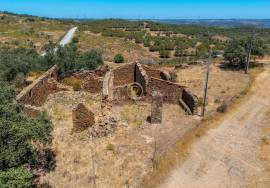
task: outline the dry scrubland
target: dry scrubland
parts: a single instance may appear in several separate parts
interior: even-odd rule
[[[16,16],[0,14],[0,47],[9,47],[13,48],[20,47],[31,47],[35,46],[39,52],[43,49],[44,45],[51,41],[55,43],[64,35],[69,28],[69,25],[65,24],[60,21],[51,20],[38,20],[34,19],[34,20]]]
[[[144,181],[143,187],[153,187],[166,177],[172,168],[179,165],[188,158],[187,157],[190,152],[195,141],[200,140],[207,133],[208,129],[215,128],[211,123],[211,118],[217,115],[216,109],[225,102],[229,104],[234,100],[248,93],[253,76],[262,70],[257,67],[249,77],[241,72],[220,69],[219,62],[215,62],[211,68],[209,83],[209,92],[206,117],[210,119],[210,124],[208,121],[201,122],[198,116],[187,116],[179,106],[169,105],[163,105],[163,123],[159,126],[152,126],[146,121],[151,111],[151,105],[143,102],[136,102],[113,107],[112,112],[118,119],[118,125],[115,133],[104,138],[92,139],[86,131],[79,133],[72,131],[72,108],[79,103],[83,103],[94,112],[98,113],[100,109],[100,100],[101,96],[83,92],[66,91],[50,95],[45,104],[42,108],[48,112],[52,119],[54,126],[52,147],[56,155],[56,165],[55,169],[41,176],[40,182],[49,184],[53,187],[61,188],[70,187],[79,188],[100,187],[104,188],[135,187],[141,187]],[[57,42],[70,26],[59,21],[42,20],[34,21],[9,15],[0,20],[0,47],[30,47],[34,45],[40,52],[49,40]],[[114,56],[119,53],[123,54],[127,63],[142,59],[158,59],[158,53],[150,51],[141,45],[115,37],[106,37],[86,31],[84,32],[79,31],[76,35],[79,39],[79,49],[85,51],[95,47],[103,50],[105,60],[109,61],[108,65],[115,67],[119,66],[112,63]],[[167,66],[160,66],[156,67],[162,70],[173,71],[177,74],[177,82],[182,85],[187,86],[201,101],[206,69],[205,65],[192,65],[185,69],[177,69]],[[269,125],[270,117],[269,111],[264,119],[263,135],[259,134],[259,159],[263,161],[266,167],[265,176],[270,176],[270,159],[268,155],[270,148],[270,129],[265,125]],[[200,177],[205,170],[202,166],[193,177]],[[30,77],[34,78],[39,77],[39,73],[33,73]],[[186,166],[192,169],[194,166]],[[264,62],[270,60],[265,58]],[[258,182],[254,179],[250,181]],[[148,182],[149,178],[153,180]],[[0,18],[4,16],[0,14]]]
[[[140,186],[141,183],[148,174],[159,171],[162,158],[161,157],[169,148],[174,146],[176,142],[195,130],[200,123],[199,117],[186,116],[184,112],[179,106],[169,105],[163,106],[163,115],[164,117],[162,126],[152,126],[146,121],[151,111],[151,105],[141,102],[137,102],[113,107],[113,112],[119,121],[116,133],[105,138],[93,139],[89,137],[87,131],[80,133],[76,133],[72,131],[72,124],[71,111],[74,106],[80,102],[85,103],[87,107],[95,112],[100,111],[100,96],[87,93],[70,91],[55,94],[50,96],[45,105],[44,109],[48,110],[53,120],[55,128],[53,134],[54,138],[53,147],[56,153],[56,169],[41,177],[41,182],[47,182],[54,187],[78,187],[83,188],[94,187],[94,183],[98,187],[129,187]],[[221,70],[216,64],[212,68],[210,80],[211,86],[209,92],[208,115],[216,113],[216,108],[221,102],[242,94],[246,91],[249,86],[249,77],[238,72]],[[179,83],[187,86],[199,96],[201,96],[205,70],[205,66],[192,66],[189,68],[176,71]],[[161,69],[172,69],[167,67],[158,67]]]
[[[119,53],[123,54],[126,60],[126,62],[133,62],[140,59],[147,58],[156,59],[158,56],[158,54],[150,52],[149,52],[147,48],[142,47],[142,46],[131,41],[128,41],[124,39],[116,37],[108,37],[102,36],[99,34],[94,34],[90,32],[84,31],[86,32],[79,32],[77,35],[79,39],[79,48],[84,51],[93,48],[101,49],[104,53],[104,60],[112,62],[113,60],[115,55]]]

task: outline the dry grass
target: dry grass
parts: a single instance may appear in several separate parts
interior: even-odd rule
[[[123,54],[124,58],[125,58],[125,62],[133,62],[137,60],[139,60],[143,58],[155,58],[155,56],[146,49],[141,47],[140,45],[136,44],[131,41],[127,41],[121,38],[113,37],[105,37],[100,35],[96,35],[89,32],[81,32],[76,35],[79,37],[79,46],[81,50],[86,51],[84,50],[95,49],[101,49],[104,53],[104,57],[106,61],[108,61],[113,62],[114,58],[115,55],[120,53]]]
[[[26,18],[11,16],[7,16],[10,21],[4,20],[0,20],[0,47],[7,47],[14,48],[23,47],[28,48],[34,46],[39,52],[43,50],[44,45],[49,41],[56,42],[65,34],[69,27],[69,26],[61,22],[52,20],[43,21],[39,20],[33,22],[24,20]]]
[[[209,130],[214,128],[222,122],[226,117],[229,113],[233,113],[236,108],[249,97],[250,93],[249,92],[251,88],[252,83],[254,83],[256,77],[263,69],[256,69],[251,72],[250,77],[250,84],[246,85],[244,89],[246,92],[244,96],[240,98],[236,98],[230,106],[228,112],[224,114],[220,114],[212,113],[207,118],[203,119],[201,123],[199,123],[183,137],[161,157],[159,165],[157,169],[147,176],[145,178],[141,186],[142,187],[150,188],[154,188],[161,184],[171,171],[182,164],[186,159],[191,151],[192,145],[204,136]],[[269,147],[268,149],[270,149],[270,145]],[[270,163],[270,157],[269,160]]]
[[[94,187],[94,181],[96,181],[96,187],[126,187],[131,186],[136,187],[154,187],[155,184],[162,180],[171,169],[180,164],[188,154],[193,143],[203,136],[209,129],[213,128],[211,117],[199,125],[199,120],[190,116],[186,116],[181,108],[177,105],[164,105],[163,110],[163,124],[160,126],[151,126],[145,121],[151,112],[151,104],[146,104],[143,102],[132,103],[121,106],[114,106],[112,113],[117,116],[120,121],[116,133],[105,138],[97,139],[93,140],[89,138],[87,132],[77,133],[72,132],[72,122],[71,115],[67,117],[60,113],[63,108],[67,111],[63,114],[71,114],[72,107],[82,101],[90,109],[97,114],[100,109],[100,96],[93,95],[81,92],[65,92],[56,94],[48,101],[49,105],[45,105],[47,109],[57,108],[53,111],[52,116],[55,128],[54,133],[53,147],[57,154],[56,161],[57,166],[55,170],[47,174],[41,178],[42,182],[48,182],[54,187],[77,187],[84,188]],[[157,151],[155,161],[153,161],[154,141],[156,141]],[[150,174],[142,186],[138,185],[148,173]],[[247,83],[240,79],[241,88],[247,87]],[[221,85],[219,90],[225,90],[228,85]],[[238,94],[233,91],[227,94],[232,96]],[[231,79],[227,84],[236,81]],[[224,74],[215,74],[215,76],[221,76]],[[228,75],[232,76],[230,72],[227,72]],[[219,91],[217,95],[222,95]],[[121,126],[122,122],[124,126]]]
[[[67,77],[63,79],[63,83],[67,85],[72,87],[74,91],[80,91],[82,86],[82,80],[78,79],[74,77]]]
[[[144,110],[148,110],[150,113],[150,105],[147,104],[143,105],[136,105],[132,104],[134,105],[126,105],[121,108],[120,113],[120,118],[125,121],[130,125],[133,127],[138,127],[144,123],[142,122],[145,122],[149,113],[143,113],[145,114],[137,113]]]
[[[249,89],[249,85],[253,76],[260,73],[264,68],[260,68],[250,69],[250,75],[246,75],[241,71],[237,71],[223,70],[219,68],[219,63],[216,63],[211,66],[210,76],[209,77],[209,82],[207,104],[206,109],[207,111],[206,116],[211,115],[211,113],[216,112],[216,109],[224,102],[229,102],[234,99],[246,94]],[[205,66],[191,66],[187,69],[180,69],[175,70],[177,77],[177,82],[182,85],[187,86],[189,90],[195,94],[201,99],[203,95],[204,82],[205,78],[206,68]],[[171,67],[165,67],[165,70],[171,71],[174,69]]]
[[[71,115],[71,113],[65,108],[66,107],[60,104],[57,104],[53,106],[52,110],[53,116],[54,116],[56,120],[60,121],[61,120],[67,120]]]
[[[262,131],[263,133],[261,140],[260,150],[259,151],[259,155],[260,159],[264,162],[265,170],[265,177],[261,177],[261,180],[253,180],[256,182],[260,182],[256,184],[260,184],[257,186],[264,187],[269,187],[270,185],[270,154],[269,156],[270,150],[270,126],[269,128],[270,120],[270,110],[269,110],[264,121],[265,125]]]

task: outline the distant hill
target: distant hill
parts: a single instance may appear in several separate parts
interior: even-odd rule
[[[151,20],[153,21],[162,23],[177,24],[181,24],[200,25],[208,26],[227,27],[247,27],[266,28],[270,28],[270,19],[165,19],[167,20],[160,19],[158,20]]]

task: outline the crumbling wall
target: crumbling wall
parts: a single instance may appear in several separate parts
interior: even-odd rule
[[[143,89],[144,93],[145,94],[146,94],[149,80],[149,78],[146,72],[143,68],[141,64],[137,63],[135,67],[135,81],[141,85]]]
[[[114,80],[114,72],[110,71],[108,71],[105,76],[103,81],[102,94],[102,98],[108,100],[113,100],[113,96]]]
[[[153,91],[152,96],[152,101],[151,118],[151,124],[161,124],[162,122],[162,112],[163,102],[163,98],[162,94],[157,91]]]
[[[82,89],[85,91],[92,93],[100,93],[102,89],[103,85],[103,79],[99,78],[98,78],[95,76],[92,75],[88,77],[83,81],[83,85]]]
[[[95,114],[89,110],[81,103],[77,105],[72,111],[73,128],[76,130],[82,131],[87,129],[95,124]]]
[[[162,75],[162,71],[155,69],[153,69],[147,66],[143,65],[142,64],[142,68],[146,71],[146,75],[147,74],[149,78],[151,77],[159,79],[163,79]]]
[[[124,65],[114,70],[113,69],[114,75],[114,85],[115,87],[120,86],[126,85],[134,82],[135,80],[135,63],[130,64]]]
[[[104,77],[109,70],[110,70],[108,65],[105,65],[100,68],[96,70],[95,71],[95,75],[98,77]]]
[[[92,93],[100,93],[102,89],[103,85],[103,78],[96,75],[96,73],[91,72],[88,72],[84,73],[74,73],[72,76],[82,81],[82,90],[85,91]]]
[[[115,87],[113,90],[113,99],[114,103],[117,103],[118,104],[124,101],[126,101],[130,99],[129,93],[128,91],[129,87],[130,86],[127,85],[123,86]]]
[[[54,66],[45,73],[31,84],[27,87],[25,88],[17,95],[16,100],[21,103],[39,107],[43,105],[46,100],[48,95],[59,91],[64,90],[64,88],[59,88],[57,82],[55,81],[57,78],[57,73],[58,69],[57,66]]]
[[[23,112],[26,116],[31,118],[34,119],[38,117],[41,112],[41,109],[39,107],[35,107],[30,105],[24,105],[23,108]]]
[[[148,88],[148,96],[151,96],[154,91],[156,91],[160,92],[163,96],[164,103],[165,102],[173,104],[179,104],[179,98],[182,98],[182,95],[184,88],[185,87],[174,83],[159,79],[153,78],[151,78]]]
[[[183,90],[182,99],[184,102],[189,108],[192,114],[195,115],[198,113],[198,100],[197,96],[193,95],[191,92],[186,89]]]

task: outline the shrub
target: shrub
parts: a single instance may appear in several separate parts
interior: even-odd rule
[[[27,170],[23,168],[12,168],[6,171],[0,171],[0,186],[4,188],[31,188],[32,186],[32,180],[33,176],[32,173]]]
[[[202,97],[198,97],[198,106],[202,106],[203,104],[203,98]]]
[[[175,51],[175,55],[176,57],[180,57],[184,55],[184,48],[179,46],[177,46]]]
[[[225,113],[226,112],[228,108],[228,104],[225,102],[224,102],[217,108],[217,112],[221,113]]]
[[[78,43],[79,42],[79,38],[77,37],[73,37],[72,39],[72,43]]]
[[[25,82],[25,75],[21,73],[18,73],[14,79],[13,82],[14,83],[16,87],[18,87],[22,86]]]
[[[59,46],[56,54],[55,56],[53,52],[55,64],[57,61],[57,63],[59,67],[59,72],[61,76],[65,76],[71,73],[75,70],[75,67],[77,64],[76,60],[77,61],[79,53],[78,50],[77,46],[73,44],[71,44],[63,47]]]
[[[74,91],[80,91],[81,89],[81,84],[79,82],[75,82],[77,83],[74,83],[73,88]]]
[[[94,70],[98,68],[99,67],[104,64],[104,62],[102,56],[102,52],[99,50],[92,50],[85,52],[79,56],[80,57],[76,60],[76,64],[75,68],[78,70],[82,69],[87,70]]]
[[[159,46],[151,45],[149,48],[150,52],[160,51],[158,50],[160,50]]]
[[[68,77],[64,79],[63,82],[68,85],[72,87],[74,91],[80,91],[81,89],[82,81],[79,79],[72,77]]]
[[[110,143],[106,146],[106,150],[111,151],[115,151],[115,145]]]
[[[122,54],[117,54],[114,58],[114,62],[117,63],[124,63],[124,58]]]
[[[175,71],[171,71],[169,72],[170,76],[170,81],[175,82],[177,82],[177,75]]]
[[[170,51],[162,50],[159,52],[160,58],[170,58]]]

